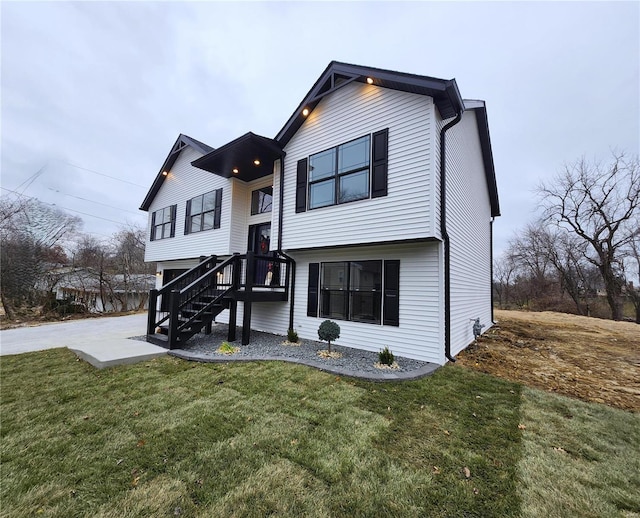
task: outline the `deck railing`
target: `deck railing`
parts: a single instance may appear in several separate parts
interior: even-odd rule
[[[150,290],[147,335],[154,335],[160,327],[167,327],[169,348],[173,348],[179,339],[187,339],[209,323],[204,317],[224,300],[233,297],[233,292],[244,292],[243,296],[244,300],[251,300],[253,292],[266,291],[283,293],[287,298],[291,279],[291,260],[277,253],[270,255],[257,255],[251,252],[245,254],[236,254],[221,262],[215,255],[205,258],[195,267],[179,276],[161,288]]]

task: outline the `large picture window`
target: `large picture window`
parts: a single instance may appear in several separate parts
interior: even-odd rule
[[[185,220],[185,234],[193,233],[212,229],[220,227],[220,214],[222,189],[218,189],[195,197],[187,201]]]
[[[321,299],[320,308],[320,317],[381,324],[382,294],[382,261],[378,260],[370,261],[358,261],[322,263],[321,267],[320,292]]]
[[[369,182],[370,174],[370,134],[360,138],[313,155],[309,156],[309,208],[316,208],[368,198],[370,190]]]
[[[172,205],[153,212],[152,216],[150,240],[152,241],[174,237],[175,233],[176,205]]]
[[[316,263],[309,263],[309,280],[307,296],[307,316],[318,317],[396,326],[400,325],[399,315],[400,311],[399,300],[400,260],[365,260],[363,261],[351,261]]]

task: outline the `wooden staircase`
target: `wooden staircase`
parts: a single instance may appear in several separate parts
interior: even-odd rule
[[[229,310],[229,322],[228,341],[235,341],[237,305],[238,300],[244,302],[244,310],[242,344],[249,344],[250,334],[251,304],[255,302],[287,301],[293,261],[291,258],[276,253],[272,256],[259,256],[249,252],[243,255],[236,254],[224,260],[220,260],[215,256],[204,258],[197,266],[181,275],[161,288],[150,290],[147,329],[147,341],[171,349],[179,348],[192,337],[203,330],[208,334],[216,317],[225,310]],[[256,281],[262,271],[271,273],[263,279]]]

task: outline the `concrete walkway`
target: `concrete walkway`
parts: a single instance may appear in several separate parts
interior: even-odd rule
[[[0,355],[9,355],[62,347],[67,347],[83,359],[98,368],[102,368],[120,364],[133,363],[165,355],[168,350],[140,340],[131,340],[127,337],[144,335],[146,331],[146,313],[127,316],[93,318],[33,326],[0,331]]]

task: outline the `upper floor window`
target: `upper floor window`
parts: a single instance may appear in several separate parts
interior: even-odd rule
[[[368,198],[369,194],[370,136],[367,135],[358,139],[310,156],[309,161],[309,208],[316,208]]]
[[[273,188],[270,186],[260,189],[252,191],[251,200],[251,215],[266,213],[272,211]]]
[[[297,163],[295,208],[296,214],[307,210],[340,204],[358,200],[387,196],[388,129],[384,129],[301,159]]]
[[[151,241],[174,237],[175,235],[176,205],[172,205],[153,212],[152,214],[150,239]]]
[[[208,230],[220,227],[220,222],[222,195],[222,189],[218,189],[195,197],[187,201],[185,219],[185,234]]]

